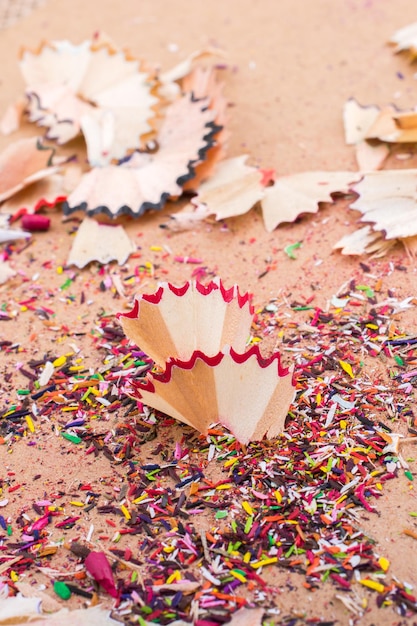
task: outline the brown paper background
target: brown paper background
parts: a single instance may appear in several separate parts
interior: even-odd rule
[[[16,61],[21,45],[36,47],[42,39],[64,39],[79,42],[101,28],[119,44],[167,69],[193,51],[211,44],[223,48],[229,69],[225,71],[226,93],[234,106],[230,110],[230,157],[247,151],[253,164],[275,168],[280,175],[310,170],[356,170],[353,149],[343,143],[342,105],[352,95],[364,104],[393,102],[402,108],[416,105],[415,66],[409,65],[405,56],[394,55],[385,42],[395,30],[417,19],[415,3],[410,0],[176,0],[124,0],[117,2],[89,0],[49,0],[45,5],[0,34],[0,112],[24,90]],[[350,278],[364,278],[358,259],[344,259],[331,248],[341,236],[353,230],[357,215],[340,203],[266,234],[259,211],[227,221],[228,231],[217,224],[186,233],[173,234],[158,228],[174,207],[126,224],[129,233],[142,247],[143,260],[158,264],[165,270],[143,284],[143,290],[152,290],[158,278],[178,283],[190,278],[193,267],[171,262],[175,254],[201,257],[209,271],[222,277],[227,285],[237,281],[243,290],[253,291],[255,303],[261,306],[284,289],[296,298],[308,298],[315,291],[314,305],[321,306]],[[114,472],[105,460],[85,462],[81,454],[44,433],[37,449],[18,444],[10,455],[0,448],[1,466],[18,473],[26,489],[10,498],[9,510],[12,517],[35,497],[60,483],[67,489],[92,475],[109,476]],[[409,512],[417,509],[412,484],[402,478],[387,486],[377,505],[380,517],[364,515],[363,525],[379,542],[382,552],[390,561],[393,575],[417,585],[413,539],[401,535],[402,527],[411,526]],[[70,227],[53,213],[51,231],[35,236],[29,251],[12,258],[12,264],[21,274],[0,289],[0,301],[16,303],[31,294],[31,276],[40,271],[38,284],[55,292],[64,279],[55,269],[64,264],[71,244]],[[278,572],[276,583],[284,591],[273,600],[285,615],[292,611],[348,624],[349,614],[334,598],[335,589],[327,584],[314,594],[306,592],[298,575]],[[52,348],[55,353],[64,354],[73,340],[43,326],[36,317],[23,313],[16,305],[16,319],[0,330],[1,336],[21,343],[24,355],[0,356],[1,371],[12,370],[14,363]],[[100,306],[112,312],[123,309],[123,303],[100,291],[98,273],[90,267],[78,273],[71,291],[78,300],[81,289],[95,302],[83,308],[54,299],[57,323],[70,325],[72,329],[89,327]],[[397,288],[399,296],[416,294],[415,267],[399,245],[389,258],[370,262],[372,274],[384,277],[384,287]],[[361,619],[360,624],[395,624],[400,619],[391,608],[377,611],[373,594],[360,593],[369,599],[370,612]],[[25,381],[16,373],[0,392],[3,405]],[[283,253],[284,246],[302,240],[296,260],[291,260]],[[416,156],[405,162],[390,158],[389,167],[416,167]],[[168,245],[173,253],[167,260],[149,248]],[[80,337],[76,342],[94,362],[89,341]],[[404,316],[410,334],[415,330],[415,313]],[[42,469],[42,485],[31,482],[36,467]],[[272,260],[277,268],[259,278]],[[51,260],[51,269],[41,267],[44,260]],[[1,137],[0,149],[11,139]],[[394,270],[401,264],[407,271]],[[179,51],[169,51],[174,43]]]

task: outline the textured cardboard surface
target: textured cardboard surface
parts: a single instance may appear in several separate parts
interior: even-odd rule
[[[226,93],[234,105],[230,110],[230,157],[247,151],[251,163],[275,168],[280,175],[310,170],[356,170],[353,149],[344,144],[341,109],[347,97],[354,96],[363,104],[394,102],[401,107],[415,106],[415,69],[403,57],[395,56],[385,42],[395,30],[416,19],[415,4],[409,0],[275,0],[176,0],[109,1],[83,0],[49,0],[45,5],[0,34],[0,112],[21,93],[24,86],[15,63],[21,46],[36,47],[41,40],[67,38],[78,43],[98,29],[104,30],[119,44],[167,69],[196,49],[215,44],[225,51],[228,68],[225,72]],[[355,216],[340,203],[270,233],[264,230],[260,214],[254,211],[243,217],[228,221],[227,230],[217,225],[174,235],[159,228],[171,209],[126,223],[129,234],[142,244],[143,259],[163,266],[163,279],[179,283],[190,278],[193,267],[163,260],[150,246],[168,246],[175,254],[201,257],[210,272],[220,275],[227,284],[238,282],[243,289],[254,293],[256,305],[263,304],[283,288],[297,296],[309,297],[314,284],[315,304],[321,307],[342,284],[354,277],[362,276],[358,259],[346,259],[332,252],[332,245],[343,235],[352,230]],[[417,584],[414,566],[408,556],[412,540],[399,535],[416,503],[408,482],[401,480],[386,489],[377,506],[382,515],[363,520],[364,527],[371,531],[392,564],[392,572],[401,579]],[[27,479],[26,502],[35,493],[28,466],[44,463],[43,481],[52,481],[58,466],[69,483],[95,472],[107,473],[106,460],[74,470],[73,455],[63,456],[52,442],[46,458],[34,449],[21,446],[7,461],[7,465]],[[334,601],[334,589],[326,587],[313,594],[306,592],[298,575],[284,573],[278,583],[293,590],[276,599],[284,614],[294,609],[312,616],[322,614],[348,624],[348,612]],[[65,264],[71,241],[58,213],[52,216],[52,230],[36,239],[29,253],[13,259],[14,268],[29,277],[42,267],[42,262],[49,259],[54,267]],[[376,276],[392,263],[405,265],[407,272],[386,272],[385,286],[395,287],[406,296],[415,293],[415,268],[399,246],[390,258],[370,264]],[[47,351],[51,336],[34,320],[26,318],[7,327],[7,336],[25,343],[32,332],[39,331],[30,349]],[[97,280],[88,269],[81,273],[73,292],[86,287],[94,297],[94,311],[101,306],[114,311],[122,306],[99,293]],[[57,303],[57,319],[79,325],[79,312]],[[395,613],[381,615],[373,609],[360,623],[394,623]],[[23,300],[26,287],[18,284],[1,287],[2,302],[11,297],[14,286]],[[296,261],[288,258],[283,251],[284,246],[302,240]],[[40,280],[54,290],[63,279],[52,272]],[[391,158],[390,167],[404,167],[404,162]],[[149,279],[142,289],[153,289],[156,280]],[[416,156],[405,162],[408,167],[417,166]],[[272,260],[275,268],[260,277]],[[17,511],[21,503],[16,496],[12,505]],[[408,317],[411,328],[416,328],[412,313]],[[69,345],[58,343],[58,348],[64,353]],[[0,149],[11,139],[1,137]]]

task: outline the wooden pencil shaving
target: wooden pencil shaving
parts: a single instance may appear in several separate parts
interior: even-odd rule
[[[159,92],[163,92],[164,97],[175,99],[181,92],[180,85],[181,81],[187,77],[202,62],[207,62],[212,63],[213,59],[226,56],[220,48],[208,47],[201,50],[194,51],[184,59],[170,69],[160,73],[158,77],[160,83]]]
[[[0,625],[7,624],[18,624],[38,616],[40,612],[40,599],[35,597],[27,598],[22,596],[10,597],[2,595],[4,597],[0,597]]]
[[[379,116],[380,110],[376,105],[363,106],[359,104],[355,98],[349,98],[346,102],[343,108],[343,118],[346,144],[350,145],[354,145],[366,139],[369,130]]]
[[[249,336],[253,312],[249,294],[241,295],[237,286],[226,290],[221,281],[216,282],[212,281],[206,287],[197,282],[187,282],[179,289],[169,283],[162,283],[155,294],[144,294],[136,298],[134,307],[128,314],[119,314],[119,320],[126,335],[160,366],[164,367],[166,361],[171,357],[183,360],[188,360],[196,349],[214,357],[225,345],[233,345],[237,351],[244,351]]]
[[[390,150],[386,143],[377,143],[366,141],[361,141],[355,145],[355,155],[359,171],[366,172],[376,171],[382,169],[386,160],[390,154]]]
[[[216,166],[221,160],[225,158],[227,151],[227,143],[230,136],[230,132],[227,128],[228,121],[227,110],[228,102],[224,94],[224,83],[218,81],[216,72],[213,67],[207,67],[195,66],[181,81],[182,90],[186,93],[192,93],[195,99],[207,99],[208,103],[208,108],[215,113],[214,122],[218,128],[218,132],[214,136],[214,143],[207,151],[205,159],[196,164],[193,178],[184,184],[184,190],[190,191],[197,191],[201,183],[206,180],[214,174],[216,170]]]
[[[264,197],[261,201],[264,223],[267,231],[271,232],[279,225],[286,222],[294,222],[302,213],[316,213],[319,209],[319,202],[333,202],[333,194],[348,194],[354,182],[358,181],[362,175],[354,172],[307,172],[280,177],[276,180],[273,186],[266,188]]]
[[[335,594],[335,598],[339,600],[351,613],[359,617],[363,617],[364,609],[361,602],[360,597],[354,597],[347,595]]]
[[[57,599],[49,595],[45,592],[33,586],[27,582],[20,581],[16,583],[16,587],[24,599],[29,598],[37,598],[41,603],[41,607],[44,612],[50,613],[58,611],[62,608],[61,602]]]
[[[385,170],[366,174],[361,181],[354,185],[353,190],[360,196],[349,207],[362,212],[361,222],[371,222],[375,231],[384,231],[386,239],[402,238],[417,235],[417,170],[413,169],[405,170]]]
[[[86,217],[79,227],[70,252],[67,263],[82,268],[94,261],[105,264],[115,260],[121,265],[125,263],[130,255],[137,249],[126,233],[125,229],[120,225],[115,225],[101,224],[91,218]]]
[[[158,98],[153,94],[154,80],[148,71],[143,68],[142,64],[114,46],[106,37],[99,35],[78,45],[65,41],[53,41],[45,43],[36,51],[24,50],[21,56],[20,67],[26,84],[27,108],[29,120],[47,128],[47,136],[61,144],[73,139],[84,129],[89,155],[93,163],[102,165],[125,156],[128,149],[134,149],[142,145],[142,137],[152,130]]]
[[[197,209],[205,207],[209,215],[214,214],[216,219],[219,220],[246,213],[260,200],[264,197],[264,188],[262,184],[262,174],[258,168],[246,165],[247,156],[243,155],[220,162],[217,167],[215,173],[208,181],[202,183],[199,188],[198,195],[192,201]]]
[[[138,379],[133,381],[128,393],[153,408],[163,412],[205,433],[211,424],[221,422],[243,443],[277,435],[283,430],[289,406],[295,396],[291,370],[282,367],[279,353],[275,353],[268,359],[262,358],[257,345],[244,352],[253,313],[248,294],[241,296],[237,288],[225,290],[221,282],[212,282],[206,287],[198,283],[187,283],[181,288],[163,284],[154,295],[143,295],[136,300],[134,309],[129,314],[119,314],[119,319],[127,336],[165,370],[161,373],[152,372],[145,380]]]
[[[416,141],[417,135],[417,112],[414,110],[400,110],[391,104],[380,107],[376,105],[361,105],[354,98],[350,98],[345,104],[343,110],[343,117],[345,136],[345,140],[348,145],[356,145],[364,141],[376,140],[381,142],[394,143],[411,143]]]
[[[397,53],[404,51],[408,51],[410,53],[410,57],[412,61],[417,57],[417,22],[414,22],[394,32],[394,34],[389,38],[389,43],[395,46],[394,51]]]
[[[374,171],[380,169],[389,155],[390,151],[387,145],[378,141],[371,141],[367,139],[369,130],[374,124],[380,113],[379,107],[373,105],[367,106],[360,105],[354,98],[350,98],[345,104],[343,108],[343,118],[346,144],[355,146],[355,154],[359,171]]]
[[[262,359],[258,346],[254,346],[245,353],[237,353],[230,347],[211,358],[199,351],[194,352],[188,362],[170,358],[162,374],[150,373],[145,380],[132,381],[132,387],[129,394],[151,407],[193,427],[201,433],[206,433],[212,423],[219,423],[228,428],[238,441],[244,444],[261,439],[265,436],[272,438],[283,432],[289,407],[294,398],[295,394],[291,371],[282,367],[279,354],[275,353],[270,359]]]
[[[396,240],[386,241],[382,233],[373,231],[371,225],[367,225],[353,232],[342,237],[333,247],[333,249],[339,249],[343,255],[356,255],[369,254],[376,258],[383,256],[396,244]]]
[[[367,139],[376,139],[391,143],[412,143],[417,141],[417,113],[414,111],[399,111],[393,107],[389,106],[381,109],[380,113],[373,124],[367,132]]]
[[[400,240],[410,258],[414,259],[417,255],[417,234],[416,236],[406,237]]]
[[[349,207],[361,212],[360,222],[369,224],[340,239],[334,246],[335,249],[341,249],[342,254],[351,255],[370,254],[375,258],[383,256],[400,240],[412,258],[416,254],[417,228],[417,169],[407,169],[405,170],[385,170],[366,173],[360,181],[352,186],[352,190],[359,196]]]
[[[42,611],[43,599],[43,595],[31,597],[26,597],[19,593],[17,596],[7,597],[0,598],[0,626],[23,626],[29,623],[35,626],[47,625],[52,626],[116,626],[121,623],[111,618],[109,611],[105,610],[99,606],[92,606],[86,609],[77,609],[70,611],[66,607],[52,613]]]
[[[80,183],[70,195],[64,206],[64,213],[69,214],[78,210],[83,210],[89,215],[105,213],[111,217],[116,217],[121,214],[138,216],[151,209],[161,209],[169,198],[181,196],[184,182],[194,177],[194,166],[204,159],[207,151],[213,143],[217,128],[213,121],[216,113],[206,108],[206,101],[194,101],[190,95],[185,95],[169,106],[157,139],[155,150],[144,152],[136,152],[128,159],[120,164],[94,168],[82,176]]]
[[[417,443],[417,437],[406,437],[399,433],[394,433],[392,432],[388,433],[382,430],[378,430],[378,433],[381,437],[386,443],[386,445],[383,450],[384,453],[392,453],[397,457],[399,462],[403,469],[408,469],[409,465],[402,455],[401,450],[402,445],[409,444],[413,444]]]
[[[31,138],[23,139],[10,143],[7,147],[0,155],[0,202],[6,200],[26,187],[44,178],[56,173],[63,162],[61,158],[54,156],[55,150],[51,147],[45,146],[40,138],[33,137]]]
[[[168,222],[161,223],[159,227],[176,232],[181,232],[181,231],[194,229],[200,227],[203,223],[207,221],[210,216],[209,210],[206,205],[201,205],[196,207],[191,202],[182,209],[176,213],[170,215]]]
[[[5,201],[1,206],[1,212],[13,215],[18,212],[35,213],[41,209],[47,207],[53,207],[66,200],[66,194],[64,190],[64,176],[60,173],[56,173],[42,179],[26,187]]]
[[[13,103],[8,106],[5,112],[0,120],[0,132],[4,135],[8,135],[16,131],[20,126],[22,120],[26,105],[26,99],[21,97]]]

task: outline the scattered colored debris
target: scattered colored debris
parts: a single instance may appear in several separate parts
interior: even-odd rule
[[[18,278],[23,283],[0,307],[0,318],[7,330],[1,335],[0,350],[6,361],[0,393],[0,448],[6,459],[0,476],[0,595],[19,600],[19,581],[26,576],[49,581],[48,593],[73,602],[76,596],[93,605],[98,599],[113,603],[115,614],[126,622],[168,624],[175,620],[207,626],[246,620],[251,610],[256,623],[276,619],[277,607],[270,601],[277,589],[277,574],[298,573],[309,591],[331,584],[347,609],[359,616],[372,592],[378,607],[393,608],[403,618],[417,613],[417,599],[408,583],[400,581],[383,551],[363,527],[363,517],[372,520],[386,482],[397,480],[409,491],[413,489],[413,473],[399,446],[417,441],[413,396],[417,382],[417,338],[402,331],[398,316],[416,304],[412,296],[403,300],[383,291],[380,278],[372,278],[369,267],[359,284],[353,278],[322,310],[312,299],[291,300],[291,293],[282,293],[256,312],[250,338],[251,347],[271,338],[279,342],[282,353],[295,362],[296,397],[288,413],[285,432],[271,440],[242,444],[222,426],[209,427],[204,437],[128,395],[133,381],[140,381],[155,365],[138,346],[129,344],[114,314],[113,298],[130,298],[166,271],[157,260],[170,253],[163,246],[148,246],[153,258],[115,272],[94,266],[83,274],[62,265],[56,267],[61,287],[54,293],[51,286],[29,278],[21,268]],[[221,132],[212,101],[207,106],[186,100],[185,110],[198,112],[196,147],[212,153]],[[58,471],[56,480],[41,482],[42,463],[54,445],[77,467],[93,467],[90,476],[67,482]],[[36,450],[42,460],[34,466],[31,490],[10,462],[16,449]],[[203,278],[216,272],[205,267],[200,248],[172,252],[172,260]],[[184,181],[151,204],[158,206],[170,196],[178,196],[200,163],[188,156]],[[26,254],[29,268],[32,258],[31,241],[9,244],[3,250],[3,263],[14,255]],[[8,334],[7,323],[22,319],[32,333],[19,343],[20,336]],[[47,351],[30,350],[38,329],[53,336]],[[88,310],[97,277],[105,307]],[[62,317],[62,306],[80,307],[73,328]],[[146,146],[141,169],[157,162],[152,143]],[[417,539],[415,528],[404,528],[399,539],[411,545]],[[4,197],[27,184],[31,173],[24,171]],[[302,241],[285,246],[284,253],[293,261]],[[316,189],[308,206],[314,212],[318,209]],[[42,267],[52,269],[56,258],[44,259]],[[124,212],[119,199],[115,202],[113,214]],[[275,265],[269,258],[261,279]],[[268,188],[273,196],[283,181]],[[81,187],[80,206],[88,195]],[[96,472],[101,462],[109,473]],[[182,131],[172,119],[169,128]],[[82,351],[76,343],[84,335]],[[363,601],[354,603],[359,590]],[[131,259],[140,259],[139,248]]]
[[[289,353],[296,364],[297,397],[290,409],[285,433],[271,441],[265,440],[244,446],[222,428],[211,428],[207,437],[143,406],[123,393],[133,378],[144,376],[153,363],[137,348],[130,345],[114,315],[102,312],[90,329],[92,348],[102,356],[102,365],[91,370],[77,351],[30,360],[19,368],[28,383],[15,403],[8,402],[1,412],[0,433],[8,450],[28,436],[39,437],[48,422],[60,433],[66,447],[86,459],[100,456],[116,469],[121,480],[116,484],[93,481],[78,485],[66,502],[57,494],[45,492],[19,520],[7,517],[8,499],[23,488],[13,476],[4,476],[0,540],[6,552],[0,552],[0,568],[9,585],[35,562],[42,563],[67,553],[57,537],[69,536],[69,554],[79,569],[63,581],[72,595],[91,597],[91,576],[100,593],[123,599],[127,616],[132,608],[144,620],[189,619],[198,608],[198,620],[208,620],[215,605],[217,615],[225,618],[245,605],[263,607],[269,616],[268,593],[274,589],[273,568],[303,573],[308,589],[327,583],[348,594],[359,584],[396,606],[403,616],[417,610],[417,599],[392,575],[390,563],[361,528],[358,511],[374,514],[386,481],[400,477],[403,469],[395,447],[403,441],[392,429],[394,420],[407,420],[414,435],[412,404],[405,401],[403,390],[416,386],[417,344],[398,328],[398,311],[413,305],[409,300],[397,301],[379,291],[361,301],[361,307],[356,306],[358,292],[352,284],[342,308],[332,307],[327,311],[276,298],[255,313],[250,342],[254,345],[278,330],[283,354]],[[377,362],[382,356],[390,374],[383,383],[365,377],[360,362],[367,358]],[[207,530],[199,531],[194,521],[201,515],[207,522]],[[71,539],[81,523],[83,538]],[[402,532],[411,539],[417,536],[411,528]],[[94,528],[88,520],[91,513],[98,519]],[[48,369],[44,385],[39,385],[40,376]],[[146,448],[153,462],[142,460]],[[2,345],[2,351],[12,351],[12,345]],[[136,288],[125,280],[126,290]]]
[[[294,251],[301,247],[301,242],[297,242],[289,245],[284,248],[284,250],[285,254],[291,259],[295,260],[297,258]]]

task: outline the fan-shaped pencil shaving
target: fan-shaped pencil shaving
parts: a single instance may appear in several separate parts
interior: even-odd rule
[[[356,182],[363,176],[359,173],[346,171],[336,172],[312,171],[314,172],[306,172],[280,177],[275,181],[274,185],[265,189],[265,196],[261,201],[264,223],[267,231],[271,232],[279,225],[285,222],[294,222],[302,213],[316,213],[319,209],[319,202],[333,202],[332,194],[339,193],[347,194],[351,187],[352,183]]]
[[[212,178],[202,183],[198,191],[198,195],[191,202],[198,208],[205,205],[209,214],[214,214],[217,220],[224,219],[246,213],[260,200],[264,197],[264,188],[261,182],[262,174],[259,169],[245,164],[248,155],[243,155],[225,160],[218,164]]]
[[[26,85],[29,120],[47,128],[47,136],[62,144],[77,136],[81,130],[85,131],[88,153],[94,164],[105,164],[114,159],[124,158],[127,150],[139,147],[144,136],[152,130],[155,113],[154,108],[159,102],[152,92],[154,81],[139,61],[133,59],[101,37],[75,45],[67,41],[54,41],[43,44],[37,52],[24,50],[21,57],[20,66]],[[106,142],[101,136],[103,123],[110,115],[112,123],[106,125]]]
[[[340,249],[343,255],[357,255],[368,254],[375,258],[379,258],[385,255],[395,244],[397,240],[385,240],[382,232],[372,230],[371,225],[367,225],[341,238],[333,247],[335,249]]]
[[[165,118],[157,138],[157,150],[153,153],[135,152],[131,158],[119,165],[110,165],[93,169],[84,175],[75,190],[68,196],[68,201],[64,206],[64,213],[69,214],[78,210],[83,210],[89,215],[105,213],[111,217],[116,217],[121,214],[138,216],[151,209],[161,209],[170,197],[181,196],[184,183],[194,177],[194,167],[206,157],[207,150],[213,145],[214,137],[219,129],[213,121],[216,113],[206,108],[207,101],[194,101],[190,95],[185,95],[168,107]]]
[[[28,213],[35,213],[46,207],[51,208],[66,200],[66,194],[63,188],[63,174],[56,173],[33,183],[15,194],[4,202],[1,206],[1,212],[13,215],[17,213],[21,214]]]
[[[214,120],[220,131],[215,135],[215,144],[208,149],[205,159],[195,166],[195,176],[184,184],[184,190],[197,190],[201,182],[212,175],[218,162],[225,158],[226,154],[226,148],[230,133],[226,128],[227,122],[227,109],[228,103],[223,93],[224,84],[217,81],[215,70],[213,67],[204,68],[196,66],[182,81],[182,88],[185,93],[192,93],[195,99],[200,99],[207,98],[209,102],[208,108],[214,111],[216,116]]]
[[[0,202],[4,201],[20,191],[25,187],[57,172],[59,164],[63,159],[54,159],[54,149],[43,145],[41,139],[34,137],[13,141],[0,155]]]
[[[262,439],[265,435],[269,438],[273,438],[283,431],[289,407],[294,398],[295,391],[291,371],[283,367],[278,353],[267,359],[262,359],[257,345],[242,354],[231,348],[210,357],[200,351],[195,351],[188,361],[171,360],[162,374],[151,373],[146,379],[133,381],[133,396],[138,398],[147,405],[193,427],[204,434],[212,423],[220,423],[229,429],[238,440],[243,444]]]
[[[417,235],[417,225],[416,221],[417,211],[417,169],[408,169],[404,170],[384,170],[376,172],[370,172],[364,175],[361,181],[351,187],[360,196],[349,207],[362,212],[361,222],[371,222],[375,231],[385,231],[385,239],[403,238]]]
[[[243,351],[249,335],[253,313],[249,294],[240,295],[237,286],[226,290],[221,281],[212,282],[205,286],[197,282],[188,282],[180,288],[163,282],[154,295],[142,295],[137,298],[133,309],[128,314],[119,314],[119,319],[126,335],[134,342],[160,366],[164,367],[170,357],[188,360],[196,349],[211,357],[216,354],[226,345],[233,345],[237,351]]]

